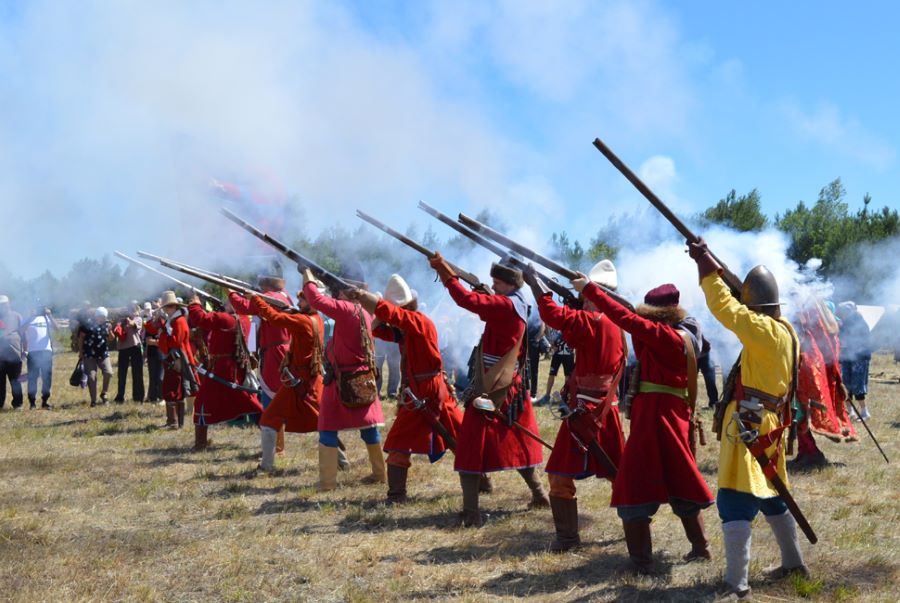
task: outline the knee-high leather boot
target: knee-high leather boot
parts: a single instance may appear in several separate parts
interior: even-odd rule
[[[466,473],[460,472],[459,474],[462,491],[463,505],[463,509],[461,515],[461,523],[463,527],[481,527],[484,523],[479,508],[479,485],[482,477],[476,473]]]
[[[532,494],[532,499],[529,504],[529,508],[544,508],[550,506],[550,502],[544,491],[541,483],[535,475],[535,469],[532,467],[525,469],[520,469],[518,472],[528,486]]]

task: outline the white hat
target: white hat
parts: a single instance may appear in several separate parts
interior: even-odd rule
[[[0,303],[9,303],[9,298],[5,295],[0,295]]]
[[[609,259],[603,259],[592,267],[588,275],[591,281],[598,284],[614,290],[617,288],[617,273],[614,265]]]
[[[174,291],[169,290],[163,292],[160,301],[160,307],[165,307],[169,305],[183,305],[180,299],[176,297]]]
[[[104,319],[108,317],[108,311],[105,307],[101,306],[96,308],[95,313],[95,317],[100,318],[104,318]]]
[[[399,274],[392,274],[385,288],[384,299],[398,306],[403,306],[413,301],[414,297],[410,288],[404,279]]]
[[[152,306],[150,302],[148,301],[143,303],[143,309],[148,311],[151,310],[152,310]]]

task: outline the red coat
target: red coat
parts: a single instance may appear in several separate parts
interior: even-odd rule
[[[190,330],[186,316],[179,316],[170,323],[171,334],[166,328],[163,321],[158,319],[147,323],[146,328],[153,335],[158,335],[158,347],[163,356],[168,356],[172,350],[180,349],[191,365],[196,365],[190,343]],[[172,369],[170,362],[164,362],[164,371],[162,385],[162,393],[163,399],[170,402],[183,400],[186,396],[184,391],[181,372]]]
[[[561,332],[564,341],[574,349],[576,361],[573,376],[566,385],[571,404],[579,390],[593,398],[601,397],[592,392],[602,384],[611,391],[608,397],[608,407],[604,409],[599,403],[584,399],[580,400],[588,412],[602,418],[600,430],[580,414],[562,422],[545,470],[546,472],[582,478],[593,475],[599,478],[611,478],[607,469],[588,452],[584,451],[571,434],[570,420],[579,421],[579,427],[590,432],[615,465],[619,466],[625,444],[618,410],[614,380],[619,374],[625,360],[622,332],[608,317],[601,313],[574,309],[554,303],[552,294],[548,293],[537,300],[541,318],[546,325]]]
[[[465,411],[458,441],[459,445],[456,452],[455,469],[461,472],[486,472],[533,467],[541,464],[543,459],[541,445],[517,429],[475,408],[471,403]],[[518,315],[512,302],[507,296],[482,294],[467,290],[456,278],[451,278],[445,284],[452,298],[459,306],[476,314],[486,325],[481,339],[483,354],[501,357],[516,345],[525,332],[525,321]],[[522,390],[524,395],[524,406],[518,420],[521,425],[534,433],[539,433],[530,397],[522,382],[521,375],[516,374],[505,400],[500,409],[505,411],[508,404]],[[522,344],[518,360],[521,366],[526,360],[526,347]]]
[[[405,310],[383,300],[376,305],[375,316],[385,323],[374,330],[374,335],[384,340],[398,342],[401,355],[402,387],[408,386],[418,399],[427,401],[426,409],[412,411],[401,404],[384,444],[384,450],[407,453],[428,454],[434,461],[449,447],[424,413],[429,413],[443,425],[451,436],[457,439],[463,415],[449,391],[444,377],[437,332],[433,322],[421,312]]]
[[[260,419],[260,425],[278,429],[284,424],[286,431],[294,433],[316,432],[323,387],[322,380],[322,358],[315,355],[317,337],[320,352],[324,341],[324,323],[318,313],[306,314],[292,314],[276,310],[259,296],[251,299],[252,311],[272,327],[287,329],[290,334],[290,361],[287,367],[293,377],[303,380],[298,386],[282,385]]]
[[[257,344],[260,361],[260,375],[266,394],[273,397],[281,385],[280,372],[280,365],[289,348],[290,334],[286,328],[276,326],[267,322],[263,322],[258,329],[257,338]],[[255,315],[249,300],[235,293],[229,294],[229,299],[236,313],[240,315]],[[284,300],[288,305],[293,304],[290,297],[285,291],[269,292],[267,295]]]
[[[707,506],[712,504],[714,498],[698,469],[688,443],[690,410],[684,399],[665,393],[642,393],[635,397],[631,411],[631,429],[613,486],[611,506],[630,506],[651,503],[668,503],[671,498],[679,498]],[[641,380],[680,389],[687,387],[687,362],[684,339],[674,327],[643,318],[614,301],[593,284],[588,284],[582,294],[608,316],[612,322],[631,334],[636,357],[640,363]]]
[[[360,307],[357,303],[333,298],[322,294],[314,283],[310,282],[304,286],[304,296],[311,306],[334,320],[334,331],[325,351],[326,357],[333,367],[338,368],[343,372],[357,372],[366,368],[366,354],[361,345],[359,312]],[[338,390],[337,377],[323,389],[318,426],[318,431],[337,431],[353,429],[361,429],[385,424],[380,401],[377,396],[372,404],[361,408],[349,408],[341,402]],[[372,317],[363,310],[362,315],[366,329],[371,333]]]
[[[223,312],[207,312],[197,303],[193,303],[188,306],[190,323],[208,334],[207,342],[210,361],[209,371],[217,377],[238,385],[242,383],[246,374],[245,370],[237,365],[236,357],[236,328],[239,320],[233,315]],[[247,414],[262,412],[262,407],[255,394],[246,391],[236,390],[211,378],[203,377],[194,404],[193,420],[195,425],[211,425],[232,420]],[[250,325],[250,320],[245,316],[240,317],[245,339]]]

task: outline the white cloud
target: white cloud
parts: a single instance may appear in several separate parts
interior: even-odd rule
[[[887,170],[893,165],[896,158],[896,151],[894,147],[869,130],[856,117],[844,115],[836,104],[826,101],[820,101],[814,108],[807,110],[794,101],[784,101],[779,107],[782,114],[794,132],[808,142],[828,147],[832,151],[851,158],[879,170]]]

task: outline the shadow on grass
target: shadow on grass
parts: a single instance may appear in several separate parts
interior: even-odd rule
[[[149,466],[155,467],[173,464],[224,463],[233,463],[234,459],[228,456],[213,457],[208,453],[191,453],[190,444],[186,439],[184,444],[170,447],[156,447],[137,450],[135,453],[155,457],[146,463]],[[229,450],[238,449],[236,445],[224,444],[214,444],[210,452],[217,452],[221,450]],[[231,474],[233,478],[238,476]]]
[[[43,427],[49,428],[64,427],[72,425],[84,424],[95,420],[88,418],[81,419],[75,419],[53,423],[48,423],[42,426]]]
[[[900,421],[895,421],[890,424],[890,427],[896,429],[900,429]]]

